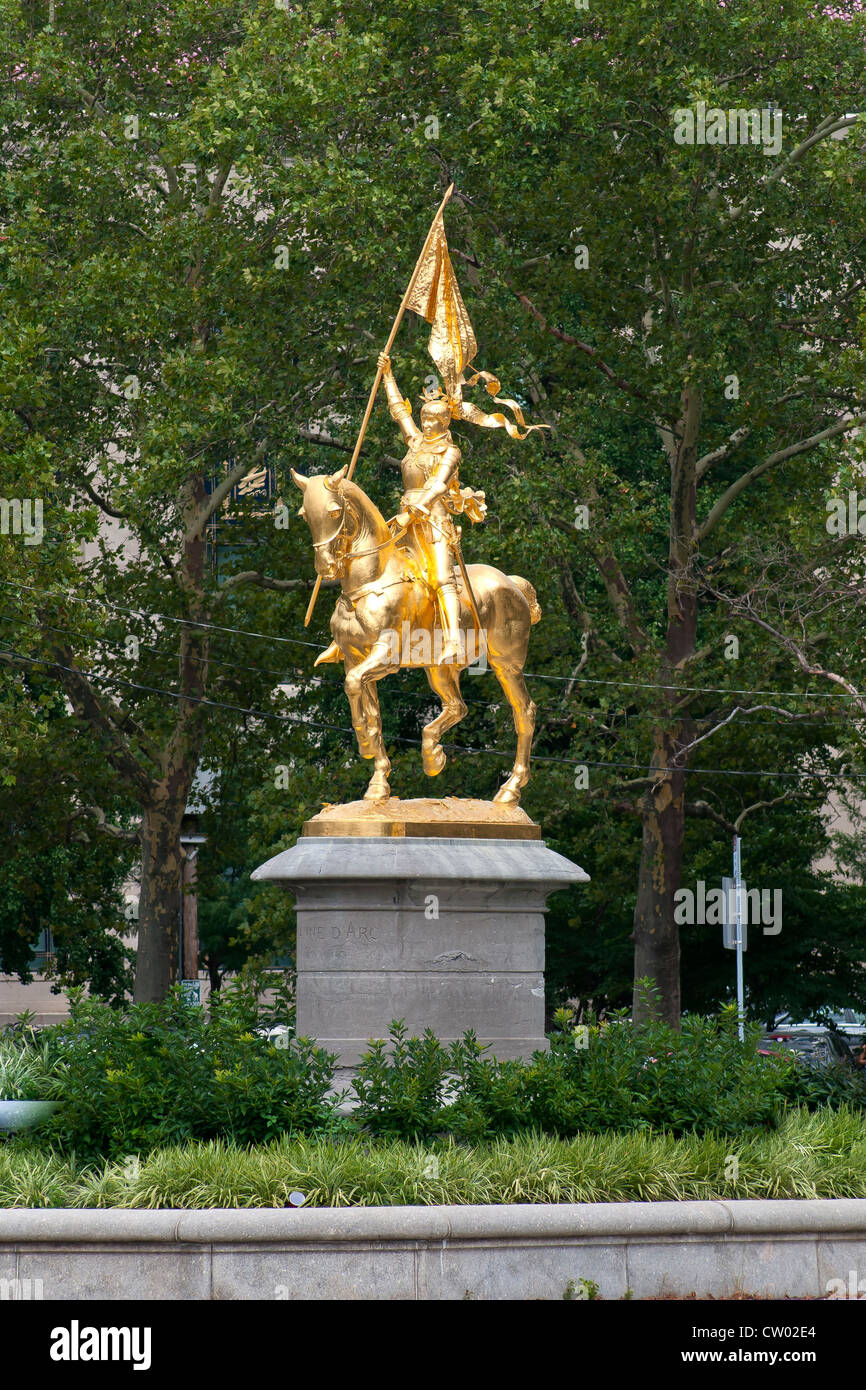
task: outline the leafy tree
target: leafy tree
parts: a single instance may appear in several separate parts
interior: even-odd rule
[[[420,185],[455,180],[450,237],[478,322],[483,315],[486,362],[519,387],[556,434],[516,450],[489,439],[467,441],[466,471],[496,497],[499,525],[485,558],[559,580],[560,613],[534,648],[534,662],[579,676],[561,711],[542,725],[545,749],[608,766],[590,792],[639,817],[643,842],[634,917],[635,974],[658,982],[665,1018],[680,1017],[679,936],[674,914],[688,816],[711,819],[730,830],[741,813],[782,793],[771,777],[727,816],[699,770],[730,724],[769,711],[754,682],[799,693],[843,663],[860,691],[862,667],[849,601],[830,631],[807,625],[805,662],[791,648],[788,624],[766,620],[767,602],[795,625],[798,611],[821,608],[815,584],[800,594],[799,579],[821,567],[852,593],[861,578],[851,538],[827,534],[825,501],[843,463],[842,443],[863,421],[861,330],[863,207],[857,193],[863,16],[844,9],[830,18],[796,4],[756,0],[739,8],[677,4],[652,15],[635,2],[601,14],[497,5],[480,20],[449,6],[406,5],[397,17],[348,3],[337,18],[306,8],[286,14],[286,32],[303,58],[286,73],[282,100],[302,131],[294,164],[305,181],[305,240],[331,253],[322,287],[360,328],[353,342],[362,350],[370,321],[361,284],[400,286]],[[677,110],[698,104],[783,111],[781,149],[676,142]],[[333,414],[358,418],[361,393],[341,375],[319,399]],[[423,356],[409,337],[397,379],[424,375]],[[824,703],[806,707],[845,728],[829,676]],[[785,564],[791,583],[768,576],[768,566],[793,543],[798,564]],[[778,718],[799,718],[805,702],[771,697]],[[269,25],[249,42],[263,52],[274,41]]]
[[[288,469],[344,463],[386,332],[439,196],[454,181],[448,236],[486,365],[554,432],[519,445],[485,431],[463,431],[465,481],[485,487],[493,505],[483,541],[466,535],[466,551],[536,582],[545,614],[530,656],[541,709],[535,778],[525,804],[568,842],[587,806],[604,825],[640,825],[641,849],[634,908],[635,975],[656,980],[667,1020],[680,1018],[680,939],[673,913],[690,821],[726,834],[745,810],[791,790],[770,755],[815,779],[829,769],[825,748],[848,746],[845,696],[864,690],[855,616],[862,579],[856,538],[827,533],[825,499],[849,464],[841,446],[864,419],[861,323],[864,214],[859,188],[864,17],[844,3],[829,16],[793,0],[676,0],[655,12],[632,0],[604,13],[498,0],[481,12],[410,0],[394,13],[357,0],[333,7],[145,2],[130,19],[100,1],[42,31],[30,5],[4,0],[2,250],[5,284],[3,431],[12,476],[55,501],[56,544],[25,557],[34,594],[14,650],[45,661],[140,810],[143,863],[137,998],[158,998],[171,978],[183,807],[216,718],[242,720],[238,706],[285,718],[250,733],[294,770],[281,813],[263,780],[261,827],[282,843],[307,797],[351,794],[357,779],[338,680],[308,681],[303,647],[272,647],[227,628],[298,637],[310,570],[306,533],[290,517]],[[782,149],[675,142],[676,111],[697,105],[782,111]],[[462,737],[485,752],[446,768],[436,790],[487,794],[513,734],[481,682]],[[400,496],[392,423],[381,406],[374,416],[357,477],[385,509]],[[385,697],[388,738],[414,739],[428,697],[413,676]],[[267,518],[232,494],[254,466],[271,468],[286,509]],[[395,350],[396,377],[408,392],[430,372],[423,332],[407,323]],[[231,500],[238,546],[219,572],[209,563],[208,530]],[[405,795],[423,786],[416,749],[405,743],[393,779]],[[764,715],[792,724],[791,742],[740,729]],[[828,725],[823,743],[795,736],[804,710]],[[702,768],[729,769],[747,751],[752,778],[722,780]],[[821,621],[823,583],[843,592],[829,626]],[[329,606],[322,598],[310,637],[322,641]],[[96,549],[84,568],[75,559],[84,532]],[[274,667],[296,690],[275,697]]]
[[[56,688],[30,670],[0,690],[0,723],[7,745],[0,801],[0,971],[17,974],[24,983],[31,981],[34,951],[43,932],[51,933],[52,950],[43,967],[59,986],[88,984],[92,993],[117,1003],[129,986],[132,953],[122,938],[126,927],[122,889],[133,862],[132,837],[120,829],[114,837],[94,833],[93,819],[82,815],[82,797],[100,795],[112,807],[112,778],[101,775],[75,721],[69,718]],[[18,730],[16,747],[8,748],[11,731]]]

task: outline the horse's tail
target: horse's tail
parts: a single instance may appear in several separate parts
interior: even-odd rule
[[[537,599],[536,592],[532,584],[522,576],[510,575],[510,579],[521,591],[529,604],[531,623],[536,624],[540,621],[542,614],[542,609]]]

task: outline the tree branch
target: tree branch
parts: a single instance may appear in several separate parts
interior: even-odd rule
[[[96,492],[86,478],[82,477],[79,481],[90,498],[101,510],[106,515],[122,520],[127,520],[126,514],[116,510],[107,504]]]
[[[842,117],[829,116],[776,167],[761,186],[762,193],[783,177],[786,172],[803,158],[806,153],[815,145],[838,131],[862,122],[860,114]],[[748,210],[749,202],[748,197],[727,212],[730,220],[737,220],[743,212]]]
[[[771,807],[784,801],[790,798],[793,793],[793,789],[788,789],[780,795],[774,798],[767,800],[762,800],[752,804],[741,812],[734,822],[734,831],[738,834],[744,821],[749,814],[760,809]]]
[[[108,822],[104,811],[97,806],[86,805],[75,811],[68,817],[69,821],[92,816],[97,819],[97,827],[101,833],[116,839],[131,843],[139,842],[140,836],[140,830],[125,830]]]
[[[749,426],[743,426],[733,432],[725,444],[698,459],[696,465],[696,481],[700,482],[702,478],[714,464],[727,458],[749,435],[751,431]]]
[[[218,602],[225,593],[244,584],[252,584],[262,588],[283,591],[310,589],[314,587],[315,580],[305,579],[293,579],[283,580],[271,578],[258,571],[244,571],[228,578],[221,585],[217,598]]]
[[[109,743],[108,758],[112,765],[131,785],[140,797],[151,797],[152,781],[121,731],[125,720],[122,710],[108,699],[100,699],[84,673],[72,665],[73,655],[66,649],[57,646],[54,650],[55,660],[46,659],[45,666],[56,671],[76,714],[104,736]]]
[[[575,348],[591,359],[601,372],[615,385],[626,394],[645,401],[649,399],[647,395],[620,376],[604,361],[599,350],[591,345],[582,341],[549,323],[525,293],[510,289],[515,296],[541,325],[542,329],[564,343]]]
[[[866,413],[841,420],[804,440],[773,453],[734,482],[715,503],[698,531],[698,540],[702,541],[710,534],[724,514],[745,489],[773,466],[810,450],[824,441],[854,429],[866,421]]]
[[[195,513],[186,536],[186,540],[192,540],[201,536],[208,521],[230,494],[233,488],[255,469],[266,450],[266,445],[263,440],[254,450],[252,458],[236,464],[230,469],[223,480],[207,497],[206,501]]]
[[[727,716],[716,724],[711,729],[677,751],[674,761],[686,755],[692,749],[730,724],[737,714],[764,711],[774,712],[791,720],[795,720],[799,717],[775,705],[760,705],[752,707],[744,707],[737,705]]]
[[[736,834],[734,824],[716,810],[707,802],[703,800],[692,802],[686,802],[684,808],[687,815],[697,818],[709,819],[721,826],[731,834]]]
[[[351,454],[354,450],[354,445],[336,439],[322,431],[316,431],[303,427],[298,427],[298,435],[307,442],[324,447],[334,448],[339,451]],[[401,466],[402,461],[393,456],[386,454],[379,454],[378,457],[389,464],[397,467]],[[363,457],[367,451],[363,446],[359,457]]]

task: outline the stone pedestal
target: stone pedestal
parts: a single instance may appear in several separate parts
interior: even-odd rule
[[[310,835],[255,870],[253,879],[283,882],[297,900],[297,1033],[340,1055],[340,1067],[353,1067],[373,1038],[387,1037],[390,1020],[403,1018],[412,1036],[429,1027],[446,1045],[472,1028],[498,1059],[525,1058],[547,1045],[544,1033],[544,911],[549,893],[589,878],[584,871],[536,839],[470,838],[463,829],[453,836],[393,832]]]

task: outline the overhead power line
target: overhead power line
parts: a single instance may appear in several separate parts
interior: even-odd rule
[[[29,657],[8,646],[0,646],[0,653],[17,661],[83,676],[98,683],[138,690],[176,700],[213,708],[220,708],[258,718],[288,722],[294,726],[354,735],[354,729],[296,716],[261,710],[179,693],[119,678],[81,671],[44,657]],[[556,764],[565,766],[628,770],[649,777],[650,773],[675,772],[692,775],[731,776],[794,780],[841,781],[866,780],[866,773],[786,772],[758,769],[725,769],[670,766],[648,769],[645,764],[593,761],[582,758],[559,758],[548,755],[536,755],[533,760],[538,763]],[[494,756],[512,760],[513,752],[497,749],[460,744],[442,744],[450,751]],[[391,741],[419,747],[422,740],[396,735]]]
[[[835,691],[792,691],[722,687],[694,686],[677,683],[639,682],[525,671],[524,675],[528,679],[588,685],[608,686],[620,689],[633,689],[662,690],[677,693],[719,694],[727,696],[766,697],[797,699],[836,700],[856,700],[856,695]],[[88,602],[106,604],[141,621],[163,621],[200,629],[307,647],[320,652],[326,650],[321,644],[300,639],[215,624],[153,612],[147,613],[118,604],[115,600],[102,597]],[[0,579],[0,584],[37,593],[41,597],[69,597],[62,591],[45,591],[33,586]]]

